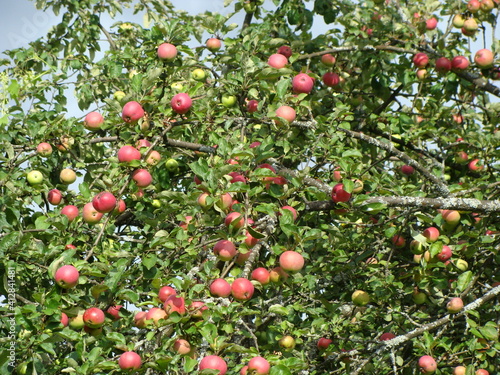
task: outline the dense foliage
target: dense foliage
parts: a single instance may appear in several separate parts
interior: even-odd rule
[[[141,356],[140,374],[198,374],[200,359],[215,354],[226,361],[229,374],[237,374],[256,355],[270,362],[272,374],[400,374],[433,373],[432,358],[437,362],[436,374],[451,374],[457,366],[465,366],[469,375],[482,368],[493,374],[499,371],[500,272],[499,237],[500,88],[494,83],[499,76],[498,3],[481,0],[482,9],[476,12],[467,2],[346,0],[226,1],[234,13],[192,15],[176,10],[167,0],[35,0],[37,7],[61,16],[61,22],[29,46],[8,51],[1,62],[0,247],[2,275],[0,372],[24,374],[108,374],[120,372],[119,357],[130,350]],[[235,282],[229,297],[214,296],[209,289],[214,279],[249,279],[259,266],[265,279],[251,281],[255,289],[250,299],[237,293],[237,286],[247,291],[245,280]],[[93,197],[107,190],[127,206],[105,214],[91,213]],[[57,282],[56,271],[71,264],[79,273],[77,285]],[[83,313],[94,306],[107,313],[104,324],[81,321]],[[156,308],[166,312],[164,319],[144,324],[135,315]],[[137,146],[143,156],[127,162],[117,152],[125,145]],[[171,286],[182,300],[163,304],[158,293],[161,287]],[[193,99],[191,108],[172,109],[172,98],[181,92]],[[144,24],[120,20],[125,6],[144,16]],[[175,45],[178,55],[160,58],[157,49],[163,43]],[[139,102],[138,122],[126,116],[125,103]],[[287,65],[277,69],[269,59],[281,47]],[[484,48],[498,56],[493,63],[482,61],[475,52]],[[180,338],[190,342],[189,354],[181,354],[174,345]],[[461,19],[480,25],[476,31],[454,27]],[[464,56],[469,67],[448,66],[455,56]],[[211,37],[222,40],[221,49],[204,44]],[[213,248],[222,239],[234,243],[234,248]],[[71,220],[69,206],[76,206],[79,216]],[[448,305],[457,296],[466,307]],[[107,28],[102,20],[109,15],[115,23]],[[245,15],[240,25],[232,22],[237,14]],[[36,151],[41,142],[53,152]],[[71,113],[75,102],[84,115]],[[307,87],[297,87],[298,73]],[[230,212],[238,212],[235,220],[225,219]],[[292,107],[297,117],[286,121]],[[327,27],[318,34],[319,20]]]

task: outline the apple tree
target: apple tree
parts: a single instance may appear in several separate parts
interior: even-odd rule
[[[177,9],[167,0],[35,0],[36,7],[61,19],[44,37],[5,53],[1,61],[0,170],[1,338],[0,369],[20,374],[113,374],[125,371],[146,374],[491,374],[499,372],[500,219],[499,178],[500,46],[497,27],[499,8],[498,0],[440,1],[352,0],[225,1],[225,15],[209,12],[193,15]]]

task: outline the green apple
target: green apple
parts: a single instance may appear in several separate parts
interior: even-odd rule
[[[36,185],[40,184],[43,180],[43,175],[40,171],[34,170],[32,171],[30,171],[27,175],[27,180],[30,185]]]
[[[247,2],[246,0],[243,7],[244,9],[247,13],[252,13],[256,11],[256,3],[253,2],[249,0],[247,0]]]
[[[175,82],[171,84],[171,88],[175,91],[179,92],[183,92],[184,90],[184,86],[179,82]]]
[[[206,74],[203,69],[197,68],[198,69],[194,69],[191,73],[191,76],[194,80],[199,81],[205,81],[206,77]]]
[[[154,199],[152,202],[152,206],[156,208],[160,208],[161,206],[161,201],[157,199]]]
[[[459,259],[455,262],[455,266],[459,269],[463,271],[466,271],[468,268],[468,264],[465,260],[461,259]]]
[[[423,292],[418,291],[414,291],[412,294],[412,298],[415,303],[417,304],[421,304],[425,303],[427,299],[427,295]]]
[[[222,97],[221,101],[224,106],[224,107],[228,108],[233,107],[236,103],[237,99],[236,96],[232,95],[224,94]]]
[[[83,313],[81,314],[76,316],[69,319],[69,327],[70,327],[75,330],[81,330],[84,326]]]
[[[364,306],[370,302],[370,295],[366,292],[361,290],[357,290],[353,292],[352,297],[352,301],[355,305],[360,306]]]
[[[113,96],[117,101],[121,103],[124,98],[125,98],[126,94],[125,92],[121,91],[118,91],[114,92]]]
[[[177,160],[170,158],[165,162],[165,166],[168,171],[171,172],[177,172],[179,167]]]

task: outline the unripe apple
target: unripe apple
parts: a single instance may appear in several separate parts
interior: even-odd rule
[[[270,272],[270,280],[275,283],[277,283],[285,280],[290,276],[280,267],[274,267]]]
[[[427,55],[427,54],[420,52],[422,53],[417,53],[413,58],[413,62],[416,67],[419,68],[425,68],[429,62],[429,58]]]
[[[347,202],[351,198],[351,194],[344,190],[344,186],[341,182],[340,184],[336,184],[333,188],[331,194],[332,200],[336,203],[343,202]]]
[[[269,57],[268,61],[268,65],[274,68],[279,69],[283,68],[287,65],[288,61],[287,57],[281,54],[274,54]]]
[[[70,150],[74,144],[74,138],[65,135],[60,137],[60,143],[58,144],[56,144],[56,148],[61,152],[68,152],[68,150]]]
[[[358,306],[363,306],[367,305],[370,301],[370,295],[366,292],[361,290],[357,290],[352,293],[352,294],[351,298],[353,303]]]
[[[145,112],[142,106],[136,101],[130,101],[123,106],[122,113],[122,119],[127,123],[134,123],[136,122],[144,116]]]
[[[231,288],[231,294],[236,300],[243,301],[249,300],[253,296],[254,290],[254,286],[248,279],[244,278],[238,278],[233,281]]]
[[[270,365],[268,361],[264,358],[259,356],[256,356],[251,359],[248,364],[248,372],[249,374],[260,375],[265,375],[269,374],[270,370]]]
[[[52,147],[49,143],[43,142],[42,142],[38,144],[36,150],[38,154],[38,155],[46,157],[51,155],[53,150],[52,151]]]
[[[492,51],[488,49],[481,49],[475,53],[474,61],[479,68],[484,69],[492,67],[494,62],[494,55]]]
[[[188,94],[186,93],[178,93],[172,98],[171,102],[171,106],[174,112],[178,114],[184,114],[188,112],[192,105],[192,100]]]
[[[144,169],[136,169],[132,174],[132,178],[138,187],[145,187],[149,186],[152,182],[152,177],[148,170]]]
[[[132,351],[130,351],[122,353],[118,361],[118,364],[121,370],[137,370],[141,367],[142,361],[140,355]]]
[[[455,262],[455,266],[462,271],[466,271],[468,268],[468,264],[465,260],[461,259],[459,259]]]
[[[454,225],[458,224],[460,222],[461,216],[459,212],[455,210],[443,210],[441,214],[442,214],[443,219],[449,224]]]
[[[430,227],[426,229],[425,229],[422,234],[427,240],[427,242],[436,242],[440,234],[439,230],[435,227]]]
[[[291,47],[287,46],[288,45],[284,45],[279,47],[276,53],[284,56],[287,58],[291,57],[292,53],[292,51]]]
[[[225,375],[227,371],[227,365],[225,361],[220,357],[215,355],[210,355],[205,357],[200,361],[199,366],[199,370],[201,371],[206,369],[210,369],[219,370],[219,371],[218,375]]]
[[[215,38],[209,38],[206,42],[206,46],[211,52],[215,52],[219,50],[221,47],[221,42],[219,39]]]
[[[103,213],[107,213],[112,211],[115,209],[117,201],[115,197],[112,193],[108,192],[101,192],[93,198],[92,203],[93,206],[98,212]]]
[[[177,339],[174,343],[173,348],[178,354],[183,355],[189,354],[191,351],[191,346],[189,342],[187,340],[183,339]]]
[[[38,185],[42,183],[43,179],[43,175],[41,172],[36,170],[31,170],[27,175],[27,180],[30,185]]]
[[[76,181],[77,176],[76,175],[75,171],[69,168],[64,168],[66,169],[61,170],[60,175],[60,180],[63,184],[68,185],[69,185]]]
[[[453,26],[456,28],[462,28],[464,25],[464,21],[465,21],[462,15],[460,14],[456,14],[453,19],[452,22]]]
[[[414,290],[412,293],[412,297],[413,301],[417,304],[421,304],[425,303],[427,299],[427,295],[423,292],[417,291],[419,290]]]
[[[313,80],[308,74],[304,73],[298,73],[292,80],[292,89],[294,93],[305,93],[309,94],[311,92],[314,85],[314,81]]]
[[[221,103],[222,103],[224,107],[228,108],[232,107],[236,104],[237,100],[236,96],[227,94],[223,94],[221,98]]]
[[[332,66],[335,64],[336,60],[336,59],[333,55],[329,54],[324,54],[323,56],[322,54],[321,61],[322,63],[327,66]]]
[[[60,204],[62,200],[62,193],[57,189],[53,189],[48,192],[47,197],[48,202],[53,205],[57,205],[56,206]]]
[[[462,27],[462,29],[468,32],[474,33],[475,32],[478,30],[478,26],[477,21],[473,18],[469,18],[464,21],[463,29]]]
[[[86,326],[90,328],[98,328],[102,326],[104,324],[105,318],[104,312],[100,309],[96,307],[93,307],[86,310],[83,315],[83,319]]]
[[[457,297],[450,299],[447,304],[446,307],[449,313],[457,313],[463,309],[464,305],[463,301],[461,298]]]
[[[79,272],[74,266],[70,265],[66,265],[57,269],[54,275],[54,279],[59,286],[64,289],[68,289],[72,288],[78,284],[79,276]]]
[[[79,314],[79,315],[69,318],[69,324],[68,322],[69,327],[73,329],[74,330],[80,330],[84,327],[83,314]]]
[[[295,339],[291,336],[288,335],[283,337],[277,343],[283,348],[287,349],[291,349],[295,347]]]
[[[196,68],[191,72],[191,76],[194,80],[202,82],[206,80],[206,74],[204,70],[200,68]]]
[[[96,112],[91,112],[86,115],[86,116],[84,120],[84,127],[89,130],[94,131],[99,130],[103,123],[104,123],[104,119],[102,115],[100,113]]]
[[[225,261],[229,261],[233,259],[236,255],[237,253],[235,245],[231,241],[227,240],[219,240],[215,245],[213,249],[214,253],[220,260]]]
[[[431,356],[425,355],[421,357],[420,356],[418,363],[418,365],[421,370],[424,374],[430,374],[434,373],[437,369],[437,363]]]
[[[288,250],[281,254],[279,260],[280,266],[284,271],[289,272],[296,272],[300,271],[303,267],[305,262],[303,256],[299,253],[295,251]]]
[[[69,222],[72,222],[79,214],[79,210],[76,206],[72,205],[67,205],[61,210],[61,214],[67,216]]]
[[[91,201],[90,203],[85,204],[82,211],[82,216],[84,221],[89,224],[95,224],[99,222],[102,218],[103,214],[97,211],[94,207]]]
[[[418,69],[416,73],[417,79],[421,81],[425,80],[428,76],[428,71],[425,69]]]
[[[295,120],[296,116],[296,112],[293,108],[289,106],[284,105],[279,107],[276,111],[276,116],[286,121],[286,123],[291,123]],[[277,120],[276,123],[278,124],[282,124],[282,120]]]
[[[184,298],[180,296],[174,295],[168,296],[164,303],[164,309],[168,316],[174,312],[178,312],[177,313],[182,315],[186,313],[186,310]]]
[[[126,94],[125,92],[121,91],[115,91],[113,95],[114,99],[121,103],[124,98],[125,98]]]
[[[172,61],[176,58],[177,54],[177,48],[173,45],[169,43],[163,43],[158,46],[157,51],[157,55],[159,59],[167,61]]]

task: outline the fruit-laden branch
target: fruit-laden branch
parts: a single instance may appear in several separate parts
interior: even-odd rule
[[[500,201],[496,200],[482,200],[470,198],[435,198],[413,197],[404,196],[400,197],[394,196],[380,196],[367,199],[363,204],[364,205],[375,203],[381,203],[391,207],[410,207],[425,208],[442,209],[464,211],[469,211],[477,213],[485,213],[500,212]],[[316,201],[306,203],[306,210],[311,211],[326,211],[339,208],[334,201]]]
[[[431,173],[428,169],[424,167],[419,163],[404,153],[395,148],[392,143],[386,142],[388,143],[382,142],[374,138],[361,133],[356,132],[346,129],[340,127],[337,129],[347,134],[348,136],[362,140],[377,147],[385,150],[394,155],[400,159],[416,169],[424,175],[428,179],[433,182],[440,195],[445,196],[445,197],[450,195],[450,191],[444,182]]]
[[[266,236],[258,241],[256,245],[254,245],[250,251],[251,252],[249,258],[246,260],[244,269],[240,277],[248,278],[253,267],[254,262],[259,258],[259,254],[264,241],[274,232],[276,227],[276,223],[275,219],[271,217],[267,217],[265,224],[264,232]]]
[[[202,152],[214,154],[217,150],[213,147],[195,143],[166,138],[164,141],[166,145],[173,147],[183,148]],[[118,141],[118,137],[105,137],[101,138],[96,138],[89,140],[89,144],[104,142],[114,142]]]

